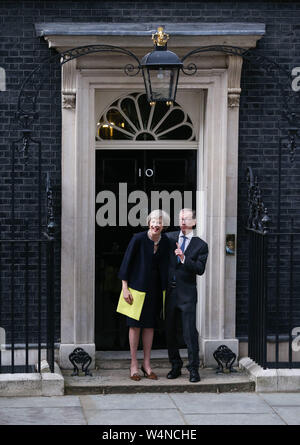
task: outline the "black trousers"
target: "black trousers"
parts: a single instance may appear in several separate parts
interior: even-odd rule
[[[199,369],[199,351],[198,332],[196,328],[196,303],[177,303],[177,296],[176,287],[170,290],[167,301],[166,310],[166,336],[169,360],[173,367],[182,367],[183,363],[181,359],[177,342],[178,321],[178,317],[181,317],[183,334],[183,338],[188,350],[188,359],[189,363],[187,367],[190,371],[191,368]]]

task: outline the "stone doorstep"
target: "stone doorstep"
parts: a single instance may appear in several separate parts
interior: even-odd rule
[[[157,357],[152,363],[159,378],[156,382],[142,377],[141,382],[135,382],[129,379],[130,362],[126,360],[111,360],[112,364],[108,361],[104,367],[100,367],[91,370],[93,377],[84,376],[80,369],[80,377],[71,377],[72,370],[61,370],[55,362],[55,372],[51,373],[46,359],[41,362],[41,373],[11,374],[0,374],[0,396],[54,396],[68,394],[76,395],[85,394],[141,393],[146,392],[150,393],[191,392],[247,392],[255,390],[255,384],[246,373],[240,370],[236,373],[226,374],[216,374],[216,370],[212,368],[200,368],[201,382],[192,384],[188,381],[189,374],[186,368],[182,367],[182,374],[177,380],[167,380],[166,375],[170,367],[165,358]]]
[[[129,369],[131,360],[130,359],[130,351],[96,351],[95,361],[96,369]],[[151,366],[153,369],[162,368],[170,368],[170,364],[168,358],[166,350],[152,350],[151,355]],[[187,349],[180,349],[180,356],[182,357],[183,361],[187,361]],[[137,353],[137,357],[139,364],[142,364],[143,358],[143,351],[138,349]],[[201,361],[200,364],[201,367]]]
[[[193,384],[188,381],[188,372],[183,366],[182,376],[175,380],[166,379],[167,367],[169,370],[169,365],[165,357],[157,357],[152,361],[152,365],[159,377],[158,381],[151,381],[143,377],[140,382],[135,382],[129,379],[129,369],[130,361],[126,358],[103,361],[97,356],[96,363],[96,369],[92,370],[92,377],[82,375],[80,370],[80,377],[71,377],[72,370],[66,370],[62,372],[55,362],[55,372],[51,373],[46,359],[41,362],[41,373],[7,374],[0,374],[0,396],[54,396],[68,394],[95,394],[157,392],[247,392],[251,391],[262,392],[300,392],[300,369],[269,369],[265,370],[248,357],[243,358],[239,360],[239,369],[237,373],[225,374],[217,374],[214,368],[206,368],[200,369],[201,381]]]
[[[0,374],[0,397],[19,396],[57,396],[64,395],[64,378],[57,364],[55,362],[55,372],[51,374],[49,366],[46,360],[41,361],[41,373],[26,373],[4,374]]]
[[[247,372],[250,378],[255,384],[255,388],[256,392],[300,392],[300,369],[264,369],[260,366],[256,364],[253,360],[248,357],[246,357],[239,360],[239,367]]]
[[[211,368],[200,369],[201,381],[198,383],[189,383],[189,374],[186,368],[182,368],[182,375],[173,381],[166,378],[167,373],[170,368],[162,367],[155,368],[155,372],[158,376],[158,380],[150,380],[143,377],[140,370],[141,379],[138,383],[129,379],[129,366],[124,366],[124,363],[110,369],[104,368],[92,370],[92,377],[89,376],[85,377],[81,370],[79,376],[71,377],[72,371],[64,369],[63,373],[65,380],[65,394],[70,395],[99,394],[136,393],[155,393],[159,392],[163,393],[180,392],[212,392],[216,393],[221,392],[251,392],[255,390],[255,383],[249,379],[248,375],[241,370],[235,373],[229,374],[216,374],[216,370]]]

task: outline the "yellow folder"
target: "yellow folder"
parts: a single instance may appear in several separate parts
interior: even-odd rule
[[[121,292],[118,304],[117,309],[116,311],[127,316],[136,320],[139,320],[144,302],[146,292],[138,291],[131,288],[129,288],[129,290],[133,298],[133,303],[131,304],[127,303],[123,297],[123,289]]]

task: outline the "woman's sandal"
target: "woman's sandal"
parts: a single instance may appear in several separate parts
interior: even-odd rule
[[[137,373],[134,373],[134,374],[130,376],[130,379],[135,381],[139,381],[141,380],[141,376]]]
[[[155,374],[152,370],[150,374],[147,373],[143,366],[142,365],[141,369],[144,375],[144,377],[149,378],[147,379],[157,380],[158,378],[156,374]]]

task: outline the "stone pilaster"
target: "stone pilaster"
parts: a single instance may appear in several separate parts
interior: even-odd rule
[[[93,307],[93,301],[87,303],[87,296],[84,289],[86,276],[90,282],[90,277],[85,273],[81,274],[79,265],[83,256],[90,249],[83,239],[83,245],[79,245],[82,239],[82,231],[78,236],[78,226],[82,230],[80,223],[85,207],[74,198],[79,196],[83,185],[82,181],[78,179],[78,166],[74,153],[78,147],[78,138],[76,133],[78,116],[78,111],[76,107],[76,97],[79,86],[77,77],[76,60],[72,60],[63,65],[62,70],[62,151],[62,236],[61,259],[61,340],[59,356],[59,363],[62,368],[73,368],[68,355],[77,347],[82,347],[92,358],[91,369],[95,364],[95,349],[94,338],[93,313],[87,316],[89,309]],[[93,300],[94,296],[90,291],[89,295]],[[90,176],[90,172],[85,172],[86,177]],[[85,148],[85,144],[80,144]]]

